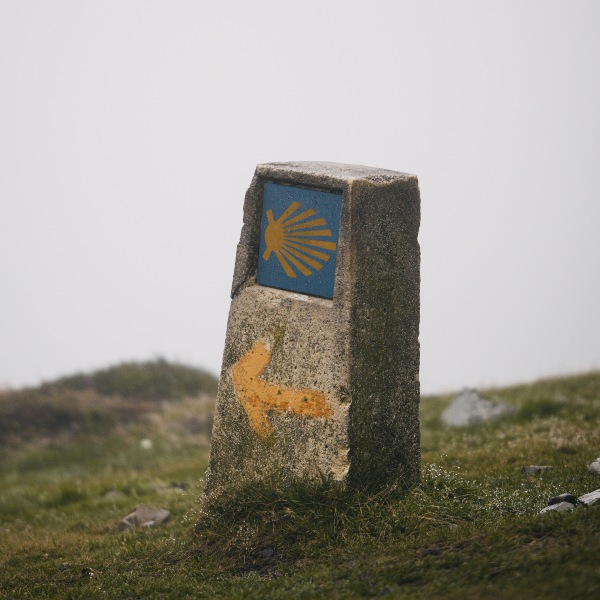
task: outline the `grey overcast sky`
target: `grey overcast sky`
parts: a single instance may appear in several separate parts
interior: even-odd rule
[[[361,164],[414,173],[419,177],[422,203],[421,245],[422,251],[421,378],[423,392],[509,383],[600,367],[600,2],[594,0],[353,1],[313,0],[292,1],[0,0],[0,387],[28,385],[78,371],[161,356],[219,371],[222,354],[235,252],[241,226],[243,196],[258,162],[293,160],[324,160]]]

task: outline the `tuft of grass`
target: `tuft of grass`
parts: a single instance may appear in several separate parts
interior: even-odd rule
[[[408,492],[394,484],[372,493],[349,489],[343,489],[327,480],[318,484],[295,481],[267,481],[237,489],[224,491],[215,498],[205,498],[199,511],[195,534],[198,553],[202,556],[219,558],[220,570],[231,573],[259,572],[266,575],[277,565],[328,556],[346,544],[356,548],[391,541],[398,537],[414,539],[430,529],[453,527],[471,521],[485,508],[482,489],[474,482],[467,481],[458,474],[435,465],[426,465],[420,485]]]
[[[539,515],[539,511],[563,480],[566,472],[552,478],[492,474],[482,482],[468,479],[458,471],[432,464],[424,466],[421,484],[406,494],[392,485],[374,495],[351,490],[343,491],[327,482],[311,486],[298,482],[264,482],[254,487],[223,492],[218,498],[206,499],[198,514],[194,540],[195,556],[215,578],[215,589],[223,589],[221,581],[238,582],[239,588],[233,597],[260,597],[285,598],[286,593],[301,597],[368,597],[384,595],[405,598],[495,597],[506,598],[553,597],[592,597],[600,588],[600,577],[594,565],[600,554],[593,542],[600,533],[600,510],[583,509],[570,515]],[[570,490],[589,489],[592,477],[570,471]],[[261,582],[255,592],[246,585],[248,580]]]

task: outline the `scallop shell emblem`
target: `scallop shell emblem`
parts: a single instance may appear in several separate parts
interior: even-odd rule
[[[273,253],[287,276],[291,278],[296,278],[298,273],[304,276],[308,276],[321,269],[324,263],[328,261],[336,250],[337,246],[335,242],[327,239],[333,236],[324,218],[316,216],[317,212],[311,208],[301,211],[302,203],[296,201],[291,203],[279,218],[275,219],[272,210],[267,210],[266,214],[268,222],[265,232],[266,249],[263,254],[263,259],[267,262]]]

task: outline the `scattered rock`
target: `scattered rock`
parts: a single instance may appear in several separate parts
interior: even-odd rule
[[[600,489],[591,492],[583,495],[578,498],[578,501],[586,506],[590,506],[600,501]]]
[[[266,547],[258,553],[259,557],[263,559],[269,559],[274,555],[275,551],[273,547]]]
[[[554,505],[563,502],[567,502],[575,506],[577,505],[577,498],[571,494],[565,493],[555,497],[548,499],[548,506]]]
[[[522,472],[525,474],[537,474],[551,470],[555,467],[548,465],[530,465],[522,467]]]
[[[134,511],[122,519],[119,525],[119,529],[122,530],[134,528],[137,526],[144,527],[151,527],[159,525],[167,521],[170,517],[170,512],[164,509],[139,505]]]
[[[600,457],[599,457],[589,465],[588,468],[591,473],[600,475]]]
[[[171,482],[169,486],[169,489],[181,491],[185,491],[189,490],[190,486],[191,485],[185,482]]]
[[[115,489],[116,490],[110,490],[106,492],[103,496],[104,499],[109,500],[116,500],[124,497],[127,495],[123,492]]]
[[[183,482],[168,482],[158,479],[147,486],[153,491],[161,493],[177,492],[181,492],[186,491],[190,489],[190,484]]]
[[[600,488],[594,491],[583,495],[577,498],[571,494],[565,493],[549,499],[548,501],[548,505],[539,512],[544,513],[552,511],[559,512],[563,512],[571,510],[575,508],[580,504],[589,507],[596,503],[600,503]]]
[[[540,514],[551,512],[563,512],[573,510],[575,507],[575,505],[569,502],[558,502],[560,503],[553,504],[544,508],[540,512]]]
[[[451,403],[442,414],[441,417],[443,423],[450,426],[462,426],[489,421],[513,413],[513,408],[505,403],[491,402],[482,398],[476,389],[471,389],[465,388],[455,397]]]

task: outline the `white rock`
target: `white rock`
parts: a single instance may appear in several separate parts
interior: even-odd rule
[[[139,505],[134,511],[122,519],[119,526],[121,530],[133,528],[137,526],[147,527],[151,527],[159,525],[167,521],[170,517],[170,512],[164,509],[150,507],[142,505]]]
[[[600,475],[600,457],[593,462],[588,466],[588,468],[591,473]]]
[[[569,511],[574,509],[576,507],[572,503],[568,502],[559,502],[561,503],[554,504],[546,507],[540,511],[540,514],[551,512],[564,512]]]
[[[513,408],[505,403],[496,403],[483,399],[475,389],[464,389],[456,396],[448,407],[442,414],[441,418],[444,424],[452,426],[463,426],[492,420],[509,414],[513,412]]]
[[[578,498],[579,501],[587,506],[590,506],[600,501],[600,488],[594,491],[583,495]]]

